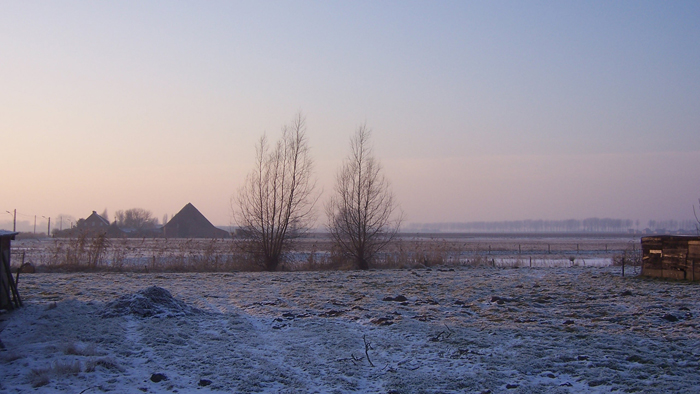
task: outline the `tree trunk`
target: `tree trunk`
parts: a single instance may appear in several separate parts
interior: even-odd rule
[[[369,268],[369,264],[367,260],[363,258],[357,258],[356,263],[357,269],[364,270],[368,270]]]

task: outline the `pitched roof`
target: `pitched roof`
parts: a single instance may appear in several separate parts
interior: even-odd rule
[[[164,227],[164,233],[167,237],[186,238],[225,238],[229,237],[229,233],[216,227],[189,202],[175,215],[171,219]]]
[[[100,215],[95,212],[97,211],[93,211],[91,215],[87,216],[89,217],[85,219],[86,221],[91,220],[96,220],[106,226],[108,226],[110,225],[109,221]]]

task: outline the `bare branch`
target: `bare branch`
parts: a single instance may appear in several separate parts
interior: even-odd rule
[[[368,361],[371,367],[375,367],[370,358],[368,352],[371,348],[372,350],[371,343],[366,340],[366,335],[363,335],[363,340],[365,347],[365,354]]]

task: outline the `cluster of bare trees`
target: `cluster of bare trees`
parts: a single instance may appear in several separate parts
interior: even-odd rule
[[[157,218],[153,217],[152,212],[141,208],[133,208],[131,209],[115,211],[115,220],[118,226],[122,228],[129,228],[141,230],[142,229],[150,229],[155,227],[159,224]]]
[[[281,138],[272,147],[265,136],[261,137],[256,148],[256,159],[254,168],[249,174],[244,185],[233,199],[234,217],[245,238],[246,249],[263,269],[273,271],[283,264],[286,254],[292,250],[295,240],[308,231],[317,218],[315,208],[320,197],[313,174],[313,164],[306,136],[305,118],[299,113],[290,124],[283,127]],[[362,125],[351,139],[351,152],[338,172],[333,195],[325,206],[328,230],[337,248],[360,269],[368,269],[373,259],[397,234],[402,219],[388,182],[381,173],[381,166],[374,156],[369,141],[371,131]]]

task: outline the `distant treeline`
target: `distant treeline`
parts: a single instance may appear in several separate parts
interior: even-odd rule
[[[430,232],[434,231],[451,232],[572,232],[615,232],[642,231],[646,229],[653,231],[666,230],[664,231],[695,230],[696,221],[686,220],[681,221],[673,220],[662,221],[650,220],[647,228],[641,228],[638,220],[602,218],[589,218],[582,220],[573,219],[563,220],[536,220],[502,221],[488,222],[484,221],[453,223],[409,223],[403,231],[411,231]]]

